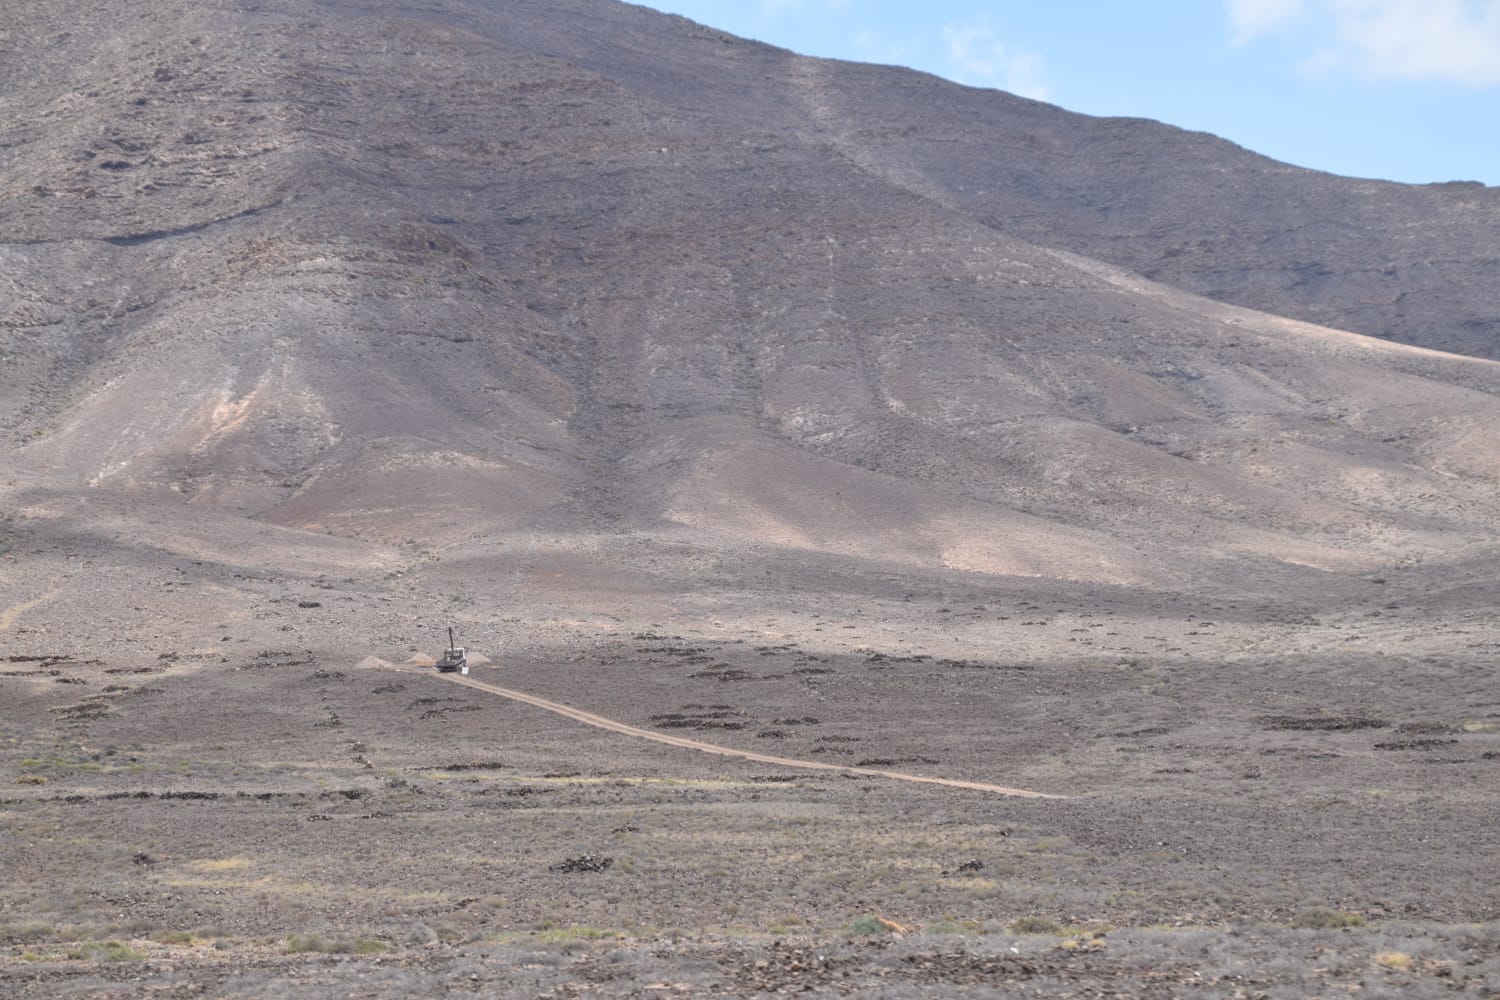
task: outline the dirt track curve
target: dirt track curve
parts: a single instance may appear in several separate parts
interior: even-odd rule
[[[445,680],[540,708],[591,726],[676,747],[785,767],[874,776],[903,781],[974,790],[1015,797],[1061,800],[1064,796],[973,781],[926,776],[886,770],[793,759],[741,750],[651,731],[616,721],[582,710],[522,692],[493,685],[455,673],[437,675]],[[430,675],[431,669],[415,671]]]

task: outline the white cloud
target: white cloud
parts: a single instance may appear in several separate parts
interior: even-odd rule
[[[1448,80],[1470,85],[1487,86],[1500,84],[1500,0],[1331,0],[1337,39],[1316,57],[1314,66],[1348,69],[1375,78]]]
[[[1269,33],[1283,29],[1296,22],[1305,12],[1304,0],[1228,0],[1229,16],[1235,30],[1236,43],[1242,44]]]
[[[948,62],[959,71],[953,76],[961,81],[983,86],[1000,87],[1022,96],[1044,100],[1049,93],[1042,76],[1043,60],[1040,55],[1014,49],[1004,41],[991,18],[982,15],[968,22],[947,24],[941,31],[948,48]]]
[[[1450,81],[1473,86],[1500,86],[1500,0],[1225,0],[1237,43],[1243,43],[1262,36],[1307,27],[1315,34],[1315,53],[1305,64],[1309,70],[1326,73],[1348,73],[1373,79]]]

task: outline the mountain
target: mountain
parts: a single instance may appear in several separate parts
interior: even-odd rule
[[[391,543],[418,537],[440,546],[517,534],[671,539],[712,550],[762,546],[925,569],[1161,586],[1277,579],[1282,572],[1363,573],[1490,543],[1500,458],[1486,431],[1497,419],[1495,271],[1500,191],[1466,185],[1411,187],[1333,177],[1280,165],[1213,138],[1142,121],[1096,119],[902,70],[807,59],[640,8],[597,0],[405,3],[283,0],[251,4],[32,4],[5,14],[3,229],[3,434],[26,474],[305,531]]]
[[[907,70],[802,58],[679,21],[668,31],[647,11],[619,7],[606,19],[593,4],[513,4],[503,30],[540,51],[601,73],[659,101],[731,118],[745,127],[774,124],[835,148],[857,168],[1009,235],[1100,259],[1209,298],[1401,342],[1492,358],[1500,357],[1500,312],[1488,291],[1500,262],[1500,189],[1464,181],[1420,186],[1344,178],[1278,163],[1213,137],[1138,119],[1092,118],[992,90],[970,89]]]
[[[1496,191],[1469,186],[1405,187],[1312,174],[1152,122],[1098,120],[904,71],[805,59],[611,0],[37,0],[0,5],[0,857],[0,995],[419,996],[467,989],[486,996],[1047,995],[1280,994],[1481,992],[1495,973],[1500,618],[1500,362],[1495,361]],[[468,676],[424,669],[449,630],[475,654]]]

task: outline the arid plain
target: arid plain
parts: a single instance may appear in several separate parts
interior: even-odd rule
[[[1152,122],[1100,120],[903,71],[809,60],[616,2],[59,2],[0,16],[0,989],[8,995],[986,996],[1486,996],[1500,988],[1500,635],[1497,275],[1500,191],[1468,184],[1415,187],[1316,175]],[[469,676],[647,730],[773,757],[1029,789],[1037,798],[711,755],[603,730],[400,663],[442,650],[447,627],[488,660]]]

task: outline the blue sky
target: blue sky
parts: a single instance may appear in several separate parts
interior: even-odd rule
[[[1418,183],[1471,179],[1500,186],[1500,0],[988,0],[640,0],[649,6],[810,55],[910,66],[974,86],[1001,88],[1088,114],[1146,117],[1216,134],[1276,159],[1337,173]]]

